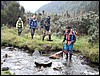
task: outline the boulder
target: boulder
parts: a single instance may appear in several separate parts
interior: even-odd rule
[[[6,71],[9,70],[9,67],[4,67],[3,66],[2,71]]]
[[[62,68],[60,67],[55,67],[52,69],[57,70],[62,70]]]
[[[41,66],[45,67],[49,67],[53,64],[52,63],[49,59],[44,57],[39,57],[41,58],[38,58],[35,62],[36,67],[41,67]]]

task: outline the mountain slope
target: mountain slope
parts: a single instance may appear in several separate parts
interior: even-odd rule
[[[66,11],[69,11],[69,13],[72,13],[72,11],[77,11],[75,12],[79,13],[81,9],[87,9],[85,8],[89,6],[87,5],[91,6],[89,4],[92,2],[92,4],[96,2],[100,3],[98,1],[53,1],[39,8],[37,11],[39,10],[40,11],[45,10],[46,12],[55,13],[59,13],[59,14]]]

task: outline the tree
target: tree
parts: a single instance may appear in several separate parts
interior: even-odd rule
[[[15,26],[17,20],[19,16],[23,18],[21,19],[25,19],[24,15],[25,11],[24,7],[22,6],[20,6],[20,4],[14,1],[15,2],[13,2],[4,9],[1,13],[2,13],[1,16],[1,21],[2,19],[1,23],[7,24],[11,26]]]

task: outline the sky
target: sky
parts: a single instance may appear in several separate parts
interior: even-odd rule
[[[29,11],[33,13],[36,13],[34,12],[40,8],[40,7],[46,4],[52,2],[50,1],[19,1],[20,5],[24,7],[25,9],[25,11]]]

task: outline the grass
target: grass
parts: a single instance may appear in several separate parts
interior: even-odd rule
[[[98,43],[94,45],[89,44],[88,41],[88,36],[85,36],[81,37],[77,37],[77,40],[74,46],[75,51],[76,50],[79,50],[83,56],[86,56],[84,57],[88,58],[88,60],[95,63],[99,63],[99,44]]]
[[[1,75],[14,75],[16,74],[12,74],[8,71],[1,71]]]
[[[53,41],[52,42],[45,40],[49,37],[47,36],[46,36],[44,41],[42,41],[42,35],[37,35],[37,33],[35,33],[34,38],[35,39],[31,39],[31,37],[30,32],[26,33],[25,34],[25,30],[23,31],[21,36],[19,37],[18,38],[17,31],[15,28],[11,29],[6,28],[2,30],[1,31],[1,44],[6,44],[21,47],[19,48],[26,47],[31,50],[31,51],[35,49],[40,50],[44,50],[47,48],[45,47],[44,49],[44,45],[52,47],[50,50],[57,50],[61,49],[62,45],[61,43],[62,41],[63,40],[59,39],[55,36],[52,37]]]
[[[10,45],[17,46],[20,48],[27,48],[31,51],[35,50],[35,49],[43,51],[43,50],[47,50],[48,49],[52,51],[56,50],[55,51],[61,50],[63,46],[62,43],[63,37],[59,38],[54,35],[52,35],[53,42],[52,40],[52,42],[48,41],[45,40],[49,37],[47,35],[44,41],[42,41],[42,37],[41,33],[40,35],[36,34],[38,33],[37,29],[35,35],[33,40],[32,41],[31,36],[28,28],[25,30],[23,30],[22,35],[19,37],[18,38],[17,31],[15,28],[9,29],[6,27],[4,28],[3,26],[1,29],[1,46],[2,44],[6,45]],[[90,60],[92,62],[99,63],[99,44],[91,45],[89,44],[87,40],[88,40],[88,36],[84,36],[80,37],[82,36],[77,36],[76,41],[74,47],[75,50],[79,50],[83,56],[84,56]]]

